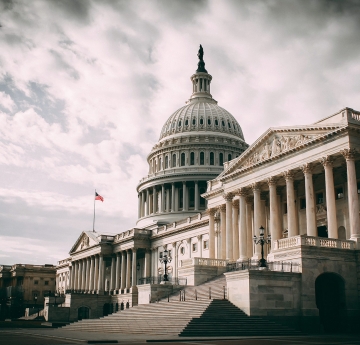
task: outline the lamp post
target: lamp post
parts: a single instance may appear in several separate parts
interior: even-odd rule
[[[172,258],[169,255],[169,253],[167,249],[165,249],[165,251],[163,253],[163,257],[158,260],[165,265],[164,277],[164,281],[166,282],[168,281],[167,268],[167,264],[171,262]]]
[[[261,246],[261,258],[259,261],[259,267],[266,267],[266,260],[264,257],[264,244],[269,244],[271,240],[271,235],[269,234],[266,239],[264,236],[264,229],[262,225],[259,229],[259,238],[255,235],[253,236],[253,240],[255,244],[255,245],[260,244]]]

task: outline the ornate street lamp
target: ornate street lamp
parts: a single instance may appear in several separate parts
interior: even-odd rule
[[[172,258],[168,255],[169,253],[167,249],[165,249],[164,253],[163,251],[163,256],[159,260],[162,264],[163,262],[165,266],[164,277],[164,281],[167,282],[168,280],[167,268],[167,264],[171,262]]]
[[[264,244],[269,244],[271,241],[271,235],[269,234],[265,240],[264,233],[264,229],[262,225],[259,229],[259,234],[260,232],[259,238],[255,235],[253,236],[253,240],[255,244],[255,245],[260,244],[261,246],[261,258],[259,261],[259,267],[266,267],[266,260],[264,257]]]

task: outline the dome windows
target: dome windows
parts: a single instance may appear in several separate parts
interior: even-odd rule
[[[208,125],[211,125],[211,119],[209,117],[207,121]]]
[[[192,122],[192,126],[193,124],[195,127],[196,123],[196,118],[193,118]]]
[[[219,153],[219,165],[222,166],[224,162],[224,158],[223,153]]]
[[[231,161],[232,159],[232,155],[230,154],[228,154],[228,161]]]
[[[223,127],[225,127],[225,121],[223,119],[221,122]]]
[[[180,128],[182,126],[182,122],[183,121],[179,120],[178,125]]]
[[[185,126],[188,126],[189,122],[188,117],[185,121]]]
[[[219,122],[218,124],[218,119],[215,118],[215,125],[218,126]]]
[[[200,165],[204,165],[205,163],[205,156],[204,152],[200,152]]]
[[[190,154],[190,165],[195,165],[195,154],[196,153],[192,152]]]
[[[231,125],[229,121],[228,122],[228,128],[231,129]]]
[[[169,166],[169,159],[167,155],[165,158],[165,168],[166,170]]]
[[[203,118],[200,118],[200,125],[203,125],[204,123],[204,122]]]
[[[181,166],[185,166],[185,153],[181,153]]]
[[[210,165],[214,165],[214,153],[212,152],[210,152]]]
[[[172,157],[172,166],[173,168],[176,167],[176,154],[173,154]]]

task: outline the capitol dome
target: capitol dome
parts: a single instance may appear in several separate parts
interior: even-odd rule
[[[193,91],[186,105],[174,112],[165,123],[161,131],[159,141],[155,144],[147,158],[149,166],[148,175],[141,180],[137,187],[138,195],[138,227],[148,227],[155,223],[162,224],[174,222],[200,212],[206,209],[206,200],[200,196],[207,190],[207,181],[214,179],[223,171],[225,163],[239,156],[248,146],[245,141],[241,128],[235,117],[218,105],[210,93],[211,75],[207,73],[203,59],[203,51],[200,45],[198,69],[191,77]]]

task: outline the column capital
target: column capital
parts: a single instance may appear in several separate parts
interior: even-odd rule
[[[258,192],[258,191],[260,192],[261,191],[261,187],[259,182],[254,182],[256,183],[251,184],[251,188],[253,192]]]
[[[286,181],[293,181],[294,177],[294,173],[290,170],[283,172],[282,174]]]
[[[345,149],[340,151],[340,152],[344,157],[347,160],[355,160],[355,158],[358,152],[357,151],[355,148],[349,148]]]
[[[273,176],[272,176],[268,178],[267,179],[266,181],[269,186],[276,186],[278,181],[278,178],[277,178]]]
[[[329,166],[330,167],[334,166],[333,165],[333,159],[332,161],[331,156],[325,156],[327,157],[323,157],[319,159],[320,163],[325,167]]]
[[[217,209],[215,208],[210,208],[209,210],[208,208],[209,215],[210,215],[214,216],[217,211]]]
[[[203,235],[201,234],[202,235],[197,235],[198,242],[199,241],[201,241]]]
[[[227,205],[223,204],[219,206],[218,205],[218,210],[221,212],[225,212],[226,210],[226,206]]]
[[[248,194],[248,190],[245,188],[239,188],[236,193],[237,195],[242,196],[247,196]]]
[[[232,204],[233,208],[238,209],[239,207],[239,199],[236,199],[232,201]]]
[[[223,198],[227,201],[232,201],[234,197],[234,194],[230,192],[231,193],[225,193],[223,194]]]
[[[310,175],[313,171],[313,165],[311,163],[308,163],[301,165],[300,168],[304,174],[309,174],[310,172]]]
[[[176,243],[178,242],[172,242],[172,247],[175,248],[176,248]]]

